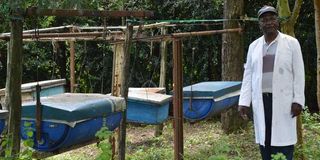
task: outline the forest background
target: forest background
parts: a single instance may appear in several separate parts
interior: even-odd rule
[[[134,10],[149,10],[154,12],[155,16],[142,22],[144,24],[166,20],[222,20],[225,0],[181,0],[177,1],[161,0],[154,1],[148,0],[91,0],[61,0],[57,1],[45,0],[25,0],[16,2],[24,8],[35,6],[39,8],[79,9]],[[93,92],[104,93],[110,93],[111,83],[113,53],[111,44],[101,41],[76,41],[76,81],[77,85],[76,92],[82,92],[89,93]],[[63,78],[69,79],[69,44],[65,42],[25,42],[23,48],[23,72],[22,79],[23,83],[52,79]],[[221,57],[222,35],[186,38],[183,42],[183,58],[184,86],[203,81],[218,81],[222,79],[222,62]],[[315,38],[314,15],[313,1],[303,1],[298,19],[295,28],[295,35],[301,44],[306,73],[306,104],[312,113],[318,111],[316,93],[316,83],[317,55]],[[160,67],[160,43],[140,42],[132,45],[131,50],[130,87],[158,86]],[[86,18],[46,17],[35,17],[37,18],[26,19],[23,26],[24,30],[68,25],[87,26],[119,26],[124,22],[120,19]],[[314,126],[318,124],[318,119],[307,124],[310,115],[303,119],[306,131],[306,152],[310,156],[319,157],[318,143],[314,143],[315,133],[319,136],[319,124],[316,130]],[[244,41],[245,52],[252,41],[262,35],[259,29],[258,22],[251,19],[238,21],[244,30],[242,34]],[[222,21],[215,22],[211,21],[206,25],[180,25],[169,28],[168,33],[195,31],[223,29]],[[245,16],[238,19],[248,19],[248,17],[255,17],[259,8],[265,4],[276,6],[277,0],[244,0],[244,8]],[[7,59],[7,42],[0,40],[0,88],[4,88],[6,83]],[[1,0],[0,5],[0,33],[10,32],[9,19],[9,0]],[[167,91],[172,90],[172,47],[169,42],[168,49],[167,73],[166,85]],[[171,134],[164,133],[161,143],[171,139]],[[161,33],[160,29],[146,31],[156,36]],[[288,0],[291,8],[293,8],[294,0]],[[206,131],[217,131],[217,127],[213,129],[202,129]],[[236,142],[236,136],[227,142]],[[169,140],[167,150],[172,151]],[[239,57],[239,61],[245,59],[245,55]],[[242,142],[247,147],[247,142],[245,138]],[[230,148],[230,156],[235,155]],[[208,133],[204,133],[202,137],[207,137]],[[287,17],[281,17],[282,21]],[[204,142],[210,142],[206,138]],[[194,138],[190,138],[193,143]],[[242,146],[243,149],[248,149]]]
[[[112,0],[108,1],[102,0],[83,1],[73,0],[62,0],[58,1],[40,0],[25,0],[22,5],[26,7],[31,6],[36,6],[40,8],[97,9],[120,10],[120,9],[133,10],[147,10],[154,11],[155,16],[147,20],[177,20],[200,19],[221,19],[223,16],[223,0],[204,0],[200,3],[196,0],[181,0],[177,1],[161,0],[154,1],[148,0]],[[76,43],[76,74],[77,92],[88,92],[110,93],[112,69],[112,50],[111,45],[101,41],[90,41],[86,42],[80,41]],[[23,49],[23,83],[60,78],[65,78],[69,81],[69,51],[68,43],[62,42],[36,42],[25,42]],[[185,39],[183,43],[184,62],[183,66],[184,70],[184,86],[203,81],[221,80],[221,35],[194,37]],[[295,34],[301,45],[305,64],[306,76],[306,104],[313,112],[318,110],[316,96],[316,60],[317,54],[316,50],[313,1],[303,1],[299,17],[295,27]],[[132,51],[132,62],[130,83],[129,87],[139,87],[147,85],[158,86],[160,70],[160,60],[159,43],[153,43],[142,42],[133,44]],[[36,18],[25,20],[24,30],[57,26],[70,25],[86,26],[121,25],[121,19],[108,19],[106,25],[103,18],[77,18],[55,17],[40,17]],[[259,29],[257,21],[238,21],[244,29],[243,36],[244,40],[245,50],[252,41],[262,35]],[[223,29],[222,22],[216,22],[206,26],[202,25],[195,25],[170,27],[168,33],[207,30]],[[277,1],[271,0],[245,0],[245,17],[256,17],[257,10],[262,6],[266,4],[276,6]],[[6,79],[7,49],[6,41],[0,41],[0,88],[4,88]],[[9,7],[7,0],[3,0],[0,5],[0,33],[9,32],[10,30],[8,15]],[[166,85],[168,90],[172,90],[172,73],[171,44],[168,48],[169,54],[167,64],[168,67]],[[152,30],[152,35],[159,35],[161,30]],[[193,51],[196,56],[194,59],[190,58]],[[294,0],[288,0],[291,1],[290,5],[294,5]]]

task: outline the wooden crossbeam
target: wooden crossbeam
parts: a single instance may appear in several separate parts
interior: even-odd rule
[[[77,33],[41,33],[37,34],[27,33],[23,34],[23,39],[33,39],[50,38],[65,38],[69,37],[73,38],[80,37],[102,37],[107,33],[103,32],[79,32]],[[10,38],[10,34],[0,34],[0,39],[5,40],[9,40]],[[116,35],[120,36],[124,34],[123,33],[122,31],[111,31],[113,32],[108,32],[108,34]]]
[[[242,32],[242,29],[240,28],[233,28],[235,29],[231,29],[213,30],[207,31],[189,32],[175,33],[163,35],[158,36],[144,37],[139,37],[133,38],[133,41],[166,41],[179,38],[183,38],[195,36],[205,36],[217,34],[220,34],[232,32]]]
[[[78,40],[91,41],[89,40],[95,41],[99,41],[99,40],[112,42],[116,43],[117,42],[123,42],[124,40],[124,33],[121,31],[112,31],[107,33],[111,34],[112,35],[107,35],[103,37],[105,33],[103,32],[89,32],[67,33],[40,33],[36,35],[34,34],[29,33],[23,34],[23,37],[24,41],[36,41],[34,40],[43,41],[53,41],[53,40],[57,41]],[[233,29],[212,30],[208,31],[189,32],[175,33],[170,34],[155,36],[148,36],[134,37],[133,36],[132,41],[136,42],[137,41],[166,41],[171,40],[174,38],[183,38],[195,36],[202,36],[218,34],[226,33],[231,32],[242,32],[242,28],[235,28]],[[0,34],[0,40],[9,40],[10,38],[10,34]]]
[[[119,43],[124,41],[124,39],[123,37],[109,36],[105,37],[107,38],[99,37],[78,37],[74,38],[72,37],[63,37],[45,38],[40,38],[36,41],[43,42],[50,42],[55,41],[59,42],[68,41],[104,41],[110,43],[112,43],[119,42]],[[25,39],[22,41],[27,42],[34,42],[35,40],[36,39],[28,38],[30,39]]]
[[[67,29],[74,27],[71,25],[66,26],[52,27],[40,29],[34,30],[36,29],[27,30],[23,31],[24,35],[25,33],[29,33],[40,32],[38,33],[52,31],[56,30]],[[4,33],[0,34],[0,36],[6,36],[4,35],[9,36],[10,36],[11,33]]]
[[[148,29],[157,28],[169,25],[171,24],[168,22],[160,22],[158,23],[149,24],[138,26],[140,25],[133,26],[133,29],[136,30],[140,28],[141,26],[141,29]],[[74,27],[79,29],[82,30],[101,30],[106,29],[104,28],[106,27],[100,26],[90,26],[92,27],[88,26],[90,27]],[[119,29],[124,30],[128,27],[124,26],[109,26],[107,27],[106,28],[107,29]]]

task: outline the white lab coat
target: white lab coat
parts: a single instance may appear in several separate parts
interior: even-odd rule
[[[304,65],[300,45],[297,39],[279,32],[278,46],[276,52],[274,66],[272,86],[273,99],[272,120],[271,146],[286,146],[295,144],[297,142],[296,125],[296,118],[292,118],[291,111],[291,104],[294,102],[304,106],[305,100],[304,92],[305,80]],[[264,146],[265,136],[265,123],[263,102],[262,95],[262,83],[263,49],[264,35],[250,44],[247,56],[247,63],[246,61],[242,85],[240,94],[239,105],[249,106],[252,101],[254,126],[256,142]]]

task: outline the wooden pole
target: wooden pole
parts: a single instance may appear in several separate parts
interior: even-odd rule
[[[142,18],[149,17],[153,16],[153,12],[149,11],[110,11],[102,10],[104,11],[90,10],[80,10],[60,9],[40,9],[36,7],[31,7],[26,10],[25,15],[28,16],[53,16],[72,17],[76,17],[74,16],[81,17],[105,17],[112,18],[129,17],[133,17]]]
[[[106,33],[102,32],[81,32],[79,33],[40,33],[37,35],[31,33],[27,33],[23,34],[23,39],[30,39],[30,38],[34,39],[39,38],[39,39],[44,38],[61,38],[72,37],[70,38],[79,37],[90,37],[94,39],[94,38],[99,37],[104,37],[102,36]],[[106,37],[118,36],[122,36],[123,34],[123,32],[121,31],[112,31],[109,33],[113,35]],[[9,40],[10,38],[10,34],[0,34],[0,39],[5,40]]]
[[[182,65],[182,57],[181,40],[179,39],[174,39],[173,42],[173,61],[174,65],[173,70],[173,102],[174,122],[174,159],[177,160],[182,160],[183,158],[183,115],[182,102],[183,98],[182,89],[183,78]]]
[[[122,31],[112,31],[111,34],[113,35],[107,36],[104,40],[103,36],[104,32],[91,32],[69,33],[39,33],[37,37],[33,34],[23,34],[23,39],[25,39],[29,41],[33,41],[34,38],[38,38],[37,40],[40,41],[50,41],[54,40],[58,41],[75,40],[101,40],[105,41],[106,38],[108,40],[106,41],[111,41],[114,43],[119,42],[123,43],[124,42],[123,33]],[[207,36],[217,34],[235,32],[242,32],[242,28],[232,28],[234,29],[213,30],[207,31],[191,32],[175,33],[157,36],[149,37],[143,37],[133,38],[132,40],[133,42],[138,41],[160,41],[171,40],[174,38],[183,38],[195,36]],[[10,35],[6,34],[0,34],[0,40],[10,40]]]
[[[123,82],[122,77],[124,75],[120,74],[122,73],[122,69],[124,56],[124,43],[117,43],[113,45],[113,58],[112,77],[112,81],[111,92],[112,96],[116,96],[119,97],[122,85],[120,84]],[[116,140],[117,142],[112,145],[112,150],[115,151],[111,154],[114,156],[115,155],[119,155],[120,137],[120,129],[117,129],[115,133],[116,133],[115,137],[117,136]]]
[[[8,129],[9,141],[8,146],[11,153],[12,158],[15,159],[14,157],[20,152],[20,133],[21,111],[21,92],[22,70],[22,46],[23,40],[22,42],[23,19],[22,15],[17,14],[14,10],[11,15],[11,23],[10,21],[11,28],[11,32],[10,43],[7,58],[7,73],[6,82],[5,101],[5,105],[9,110],[9,131]]]
[[[112,81],[111,92],[112,96],[116,96],[119,97],[120,95],[122,79],[122,74],[120,74],[122,70],[121,67],[123,66],[124,50],[124,44],[122,43],[118,43],[113,45],[113,58],[112,77]],[[120,135],[120,129],[117,129],[115,133],[117,134],[115,135],[114,135],[116,142],[112,145],[112,149],[114,152],[112,153],[112,157],[114,157],[114,155],[118,155],[119,157]]]
[[[318,109],[320,112],[320,1],[314,0],[315,18],[315,30],[316,38],[317,56],[317,95]]]
[[[70,47],[70,92],[73,93],[75,92],[75,41],[71,41],[73,40],[69,41]]]
[[[160,70],[160,76],[159,87],[167,87],[165,86],[166,74],[166,70],[167,54],[167,41],[162,41],[160,45],[161,62],[159,63],[161,63]],[[161,35],[166,35],[167,33],[167,28],[163,27],[161,29]]]
[[[128,82],[130,74],[129,72],[130,70],[130,50],[132,38],[133,30],[133,26],[131,26],[129,25],[126,31],[124,47],[124,54],[122,70],[122,80],[121,85],[122,83],[121,92],[121,96],[125,98],[127,104],[128,96],[128,88],[129,82]],[[119,159],[121,160],[125,160],[126,139],[126,127],[127,113],[126,108],[123,112],[122,116],[122,120],[120,126],[120,132],[119,151]]]
[[[36,139],[39,143],[41,140],[41,136],[42,132],[41,128],[42,122],[42,105],[41,107],[40,97],[41,87],[38,83],[36,86]]]
[[[109,36],[104,39],[103,37],[75,37],[77,38],[69,37],[60,37],[46,38],[41,38],[36,41],[41,42],[50,42],[54,41],[58,42],[75,41],[100,41],[107,42],[111,44],[118,43],[123,43],[124,41],[124,39],[122,38],[118,38],[115,36]],[[28,39],[23,39],[24,42],[32,42],[35,40],[31,38]]]
[[[158,23],[150,24],[134,26],[133,27],[134,30],[137,30],[141,28],[144,29],[151,29],[165,26],[171,24],[167,22],[160,22]],[[89,27],[75,27],[81,30],[101,30],[105,29],[105,28],[104,26],[93,26]],[[126,26],[109,26],[107,27],[106,28],[106,29],[118,29],[125,30],[126,28]]]
[[[242,31],[242,29],[240,28],[235,28],[231,29],[215,30],[204,31],[194,32],[172,33],[173,34],[170,34],[157,36],[149,37],[134,38],[133,41],[157,41],[171,40],[175,38],[183,38],[195,36],[207,36],[217,34],[227,33],[232,32],[237,32],[241,33]]]
[[[232,32],[240,32],[243,30],[240,28],[233,28],[231,29],[227,29],[217,30],[203,31],[191,32],[177,33],[173,33],[172,36],[176,38],[188,37],[195,36],[203,36],[217,34]]]
[[[40,33],[42,32],[46,32],[56,30],[68,29],[73,27],[73,25],[70,25],[66,26],[52,27],[40,29],[34,30],[36,29],[25,30],[24,29],[23,34],[30,33],[34,33],[35,31]],[[10,33],[3,33],[0,35],[10,35]]]
[[[122,81],[122,76],[121,71],[122,71],[121,67],[123,66],[124,50],[124,44],[122,43],[116,43],[118,44],[114,44],[113,49],[113,64],[112,81],[112,88],[111,92],[113,96],[120,96],[121,85]]]
[[[68,25],[66,26],[52,27],[40,29],[37,29],[36,32],[42,33],[45,32],[55,31],[67,29],[73,28],[75,30],[80,32],[83,30],[96,30],[94,31],[101,30],[105,30],[103,29],[111,30],[125,30],[126,28],[126,26],[88,26],[80,26]],[[171,23],[165,22],[159,22],[161,23],[157,23],[144,25],[133,26],[133,29],[136,30],[141,28],[144,29],[151,29],[166,26],[170,24]],[[29,30],[25,30],[24,29],[23,34],[31,33],[35,33],[35,29],[31,29]],[[10,33],[2,33],[0,35],[5,36],[5,35],[10,36]],[[112,32],[114,31],[110,31]]]
[[[159,87],[161,87],[165,88],[166,72],[167,53],[167,41],[161,41],[160,48],[161,59],[160,66],[160,74]],[[163,128],[163,124],[160,124],[156,126],[155,132],[155,136],[158,136],[162,135]],[[166,35],[167,33],[167,29],[165,27],[161,27],[161,35]]]

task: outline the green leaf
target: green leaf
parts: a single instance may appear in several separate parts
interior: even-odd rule
[[[34,133],[33,131],[27,131],[27,137],[29,138],[33,137]]]
[[[26,127],[31,127],[32,125],[32,123],[30,122],[25,121],[23,125]]]

